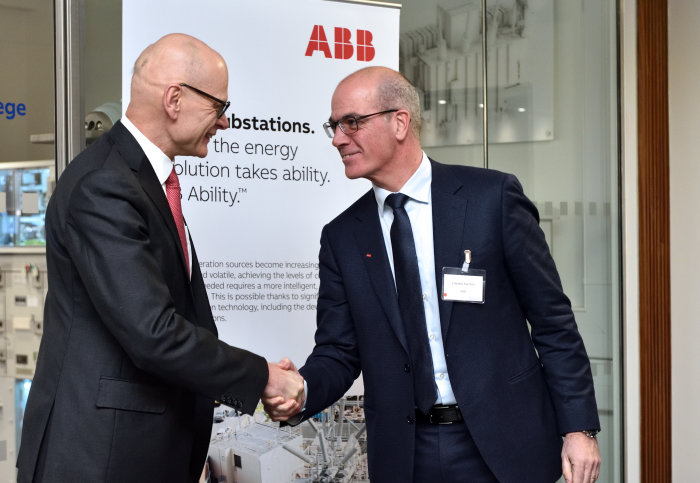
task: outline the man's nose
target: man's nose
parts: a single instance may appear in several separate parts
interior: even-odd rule
[[[338,125],[335,129],[333,138],[332,139],[332,144],[336,147],[338,147],[342,145],[347,143],[349,138]]]
[[[220,116],[217,120],[215,125],[220,129],[225,130],[223,129],[228,129],[230,125],[229,123],[229,119],[225,114]]]

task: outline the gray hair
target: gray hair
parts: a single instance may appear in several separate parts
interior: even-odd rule
[[[390,109],[399,108],[408,110],[411,119],[410,124],[411,129],[417,140],[420,138],[421,119],[421,115],[419,95],[415,87],[400,73],[396,73],[396,75],[384,76],[379,83],[377,90],[378,101],[381,109]]]

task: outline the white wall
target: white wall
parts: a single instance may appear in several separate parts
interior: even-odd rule
[[[640,460],[641,439],[640,434],[640,371],[639,336],[639,280],[638,257],[638,202],[637,107],[637,70],[636,66],[637,50],[636,0],[621,0],[621,35],[622,133],[622,158],[623,170],[622,185],[623,219],[623,277],[624,281],[623,304],[624,319],[623,323],[624,371],[623,375],[624,393],[625,481],[632,483],[641,481]]]
[[[700,18],[700,2],[685,0],[669,0],[669,99],[670,141],[671,269],[672,371],[672,463],[673,481],[697,481],[697,457],[700,451],[700,328],[700,239],[700,161],[698,157],[698,135],[700,131],[700,92],[698,88],[700,40],[698,25]]]

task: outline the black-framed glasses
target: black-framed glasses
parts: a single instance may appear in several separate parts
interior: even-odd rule
[[[185,83],[179,83],[180,86],[185,87],[191,89],[197,93],[214,101],[221,105],[217,110],[217,119],[221,117],[226,111],[230,105],[230,101],[224,101],[217,98],[197,88]]]
[[[396,112],[400,109],[390,109],[360,116],[355,116],[349,115],[344,117],[337,121],[330,120],[324,123],[323,126],[326,133],[332,139],[338,126],[344,134],[348,135],[353,134],[359,130],[359,121],[366,119],[370,117],[382,114]]]

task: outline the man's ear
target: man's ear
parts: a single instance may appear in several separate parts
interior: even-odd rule
[[[167,87],[163,94],[163,107],[169,118],[176,120],[179,115],[181,106],[182,90],[181,86],[174,84]]]
[[[410,130],[410,113],[404,109],[400,109],[395,113],[396,121],[396,129],[395,134],[398,140],[400,141],[404,141]]]

